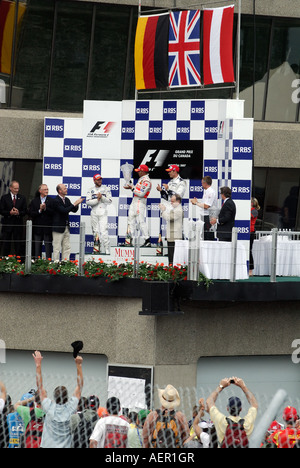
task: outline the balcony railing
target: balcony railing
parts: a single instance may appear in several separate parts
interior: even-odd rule
[[[238,239],[239,233],[238,228],[233,228],[231,242],[205,241],[197,223],[191,222],[187,239],[180,241],[176,241],[175,249],[174,263],[187,266],[187,279],[193,281],[199,281],[199,272],[211,279],[224,279],[234,282],[243,279],[248,279],[248,262],[249,258],[248,243]],[[279,276],[300,278],[300,232],[272,229],[272,231],[257,231],[252,249],[254,260],[254,276],[258,279],[262,276],[270,278],[270,282],[277,282]],[[133,266],[133,277],[137,278],[139,274],[139,265],[143,262],[154,264],[163,262],[168,267],[168,260],[163,253],[167,253],[169,247],[164,243],[161,254],[156,245],[151,248],[142,248],[141,243],[140,232],[138,227],[133,235],[131,247],[122,246],[126,251],[130,252],[130,257],[119,260],[123,262],[131,262]],[[78,276],[84,276],[84,263],[89,259],[102,257],[104,262],[114,262],[113,256],[90,253],[86,252],[86,224],[81,222],[75,248],[72,240],[73,251],[78,261]],[[26,274],[30,274],[35,256],[33,255],[35,242],[33,235],[33,226],[30,219],[26,224],[26,235],[18,243],[23,245],[22,261],[24,261]],[[115,245],[110,250],[119,251],[123,248]],[[182,256],[175,255],[181,250]],[[2,245],[9,241],[2,240]],[[221,276],[226,269],[226,274]],[[181,261],[175,261],[178,257]]]

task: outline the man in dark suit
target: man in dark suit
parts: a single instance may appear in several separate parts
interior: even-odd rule
[[[25,236],[23,223],[23,219],[27,212],[27,207],[26,198],[19,194],[19,183],[16,181],[12,181],[9,187],[10,190],[8,194],[2,196],[0,202],[0,213],[2,216],[2,234],[3,248],[2,255],[6,256],[13,253],[18,256],[24,256],[25,244]],[[11,244],[12,239],[14,242],[14,252],[12,251]]]
[[[69,215],[70,211],[76,213],[80,204],[83,202],[84,198],[79,198],[73,205],[67,196],[67,187],[63,184],[59,184],[56,189],[58,194],[53,201],[53,225],[52,229],[53,241],[53,261],[60,261],[60,251],[62,255],[62,260],[69,260],[71,251],[70,242]]]
[[[37,258],[42,256],[42,245],[44,241],[45,246],[46,258],[51,258],[52,254],[52,231],[53,209],[53,200],[48,195],[49,191],[47,185],[43,184],[39,187],[37,196],[30,203],[28,212],[31,219],[32,217],[33,228],[34,256]]]
[[[228,187],[222,187],[220,190],[222,201],[222,207],[219,214],[218,219],[211,219],[211,224],[217,224],[217,236],[220,241],[224,241],[231,242],[232,238],[232,230],[234,226],[236,213],[236,206],[234,202],[231,198],[231,189]]]

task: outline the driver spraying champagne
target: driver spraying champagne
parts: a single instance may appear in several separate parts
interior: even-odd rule
[[[142,235],[144,239],[144,243],[141,247],[147,247],[151,246],[147,224],[145,219],[146,215],[147,199],[150,193],[152,185],[148,174],[149,170],[148,166],[142,164],[134,171],[138,173],[139,178],[137,183],[134,187],[131,183],[123,187],[126,189],[130,189],[133,193],[133,199],[129,209],[128,221],[129,227],[129,231],[131,238],[131,240],[137,225],[139,225]]]

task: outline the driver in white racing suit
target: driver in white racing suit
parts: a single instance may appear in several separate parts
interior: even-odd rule
[[[142,235],[144,239],[144,243],[141,247],[146,247],[151,246],[149,235],[148,228],[146,221],[147,198],[150,193],[152,185],[148,174],[150,169],[145,165],[141,165],[134,171],[138,173],[139,179],[135,187],[130,184],[124,187],[124,188],[132,190],[134,196],[131,204],[129,210],[128,218],[129,228],[131,239],[135,231],[136,225],[138,222],[139,224]]]
[[[96,246],[99,240],[104,244],[105,254],[110,254],[110,245],[108,231],[108,223],[107,206],[112,203],[112,197],[110,189],[106,185],[102,185],[102,176],[99,174],[95,174],[93,178],[94,182],[94,186],[87,192],[86,201],[88,206],[92,207],[91,214],[91,222],[94,239],[94,245]],[[100,244],[99,246],[99,252],[100,250]],[[95,248],[93,252],[96,252]]]

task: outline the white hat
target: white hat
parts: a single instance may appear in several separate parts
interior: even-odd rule
[[[171,385],[166,385],[168,386],[164,389],[158,389],[158,393],[161,404],[164,408],[169,409],[178,407],[180,404],[180,397],[178,391]]]

